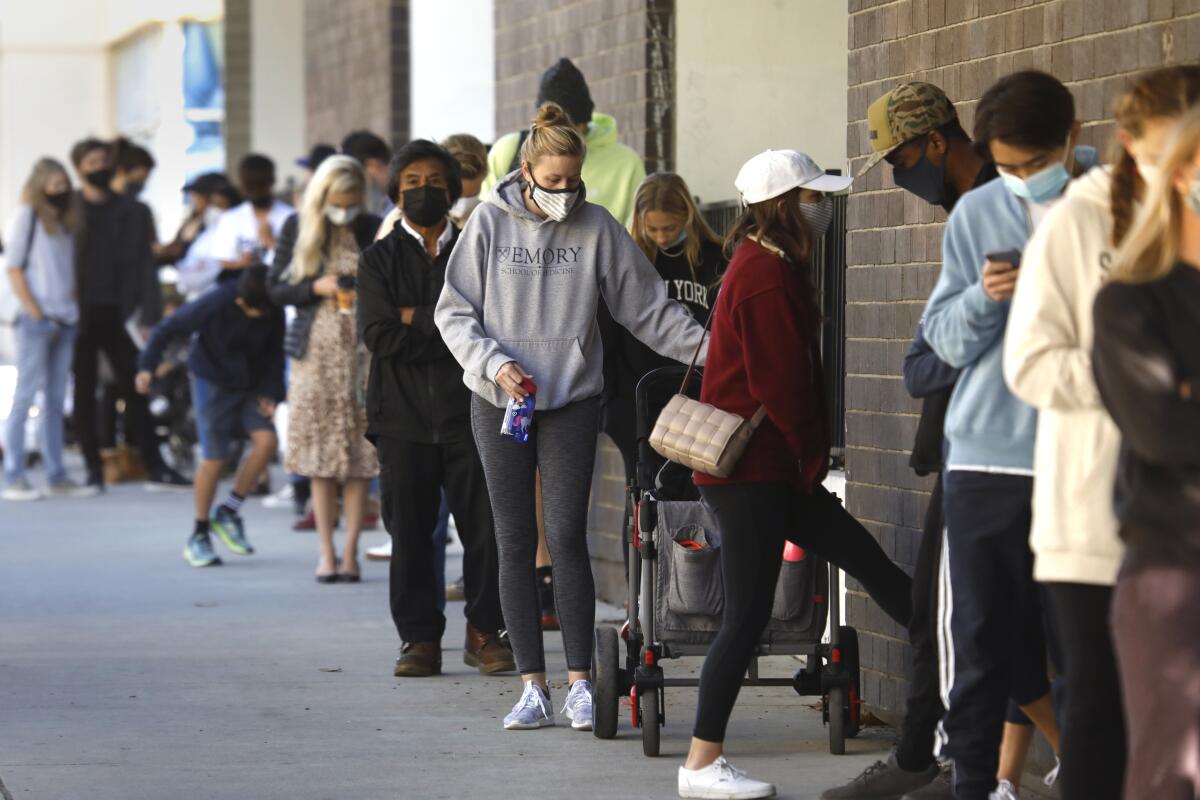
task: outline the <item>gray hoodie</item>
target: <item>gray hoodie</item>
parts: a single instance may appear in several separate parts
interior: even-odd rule
[[[436,309],[435,322],[449,348],[463,368],[466,386],[496,407],[505,407],[508,397],[492,380],[504,364],[515,360],[537,382],[537,409],[554,409],[599,395],[603,389],[603,350],[596,319],[601,296],[617,321],[659,354],[687,363],[704,331],[681,304],[668,298],[664,283],[625,229],[603,207],[580,200],[564,221],[543,220],[525,208],[519,170],[504,177],[487,200],[471,216],[448,262],[445,284]]]

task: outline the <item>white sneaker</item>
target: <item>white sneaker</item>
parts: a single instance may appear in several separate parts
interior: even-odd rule
[[[392,554],[392,543],[390,537],[385,543],[376,547],[366,549],[366,559],[373,561],[390,561]]]
[[[989,800],[1019,800],[1019,797],[1013,784],[1005,778],[999,782],[998,787],[989,794]]]
[[[572,728],[576,730],[589,731],[593,729],[593,706],[592,687],[589,680],[577,680],[571,687],[562,711],[572,723]]]
[[[289,482],[284,484],[281,488],[274,493],[269,495],[262,500],[262,504],[265,508],[274,509],[292,508],[294,496],[294,489],[291,483]]]
[[[548,691],[542,689],[532,682],[527,682],[521,697],[508,715],[504,718],[504,730],[531,730],[555,725],[554,714]]]
[[[22,477],[15,480],[6,485],[0,492],[0,498],[7,501],[20,502],[41,500],[43,496],[42,492],[36,489],[30,484],[26,478]]]
[[[99,487],[92,485],[81,485],[68,478],[50,483],[47,488],[47,494],[50,496],[73,497],[87,497],[99,494]]]
[[[704,798],[718,800],[750,800],[754,798],[762,798],[773,797],[776,792],[774,785],[748,778],[744,772],[733,767],[722,754],[708,767],[698,770],[689,770],[685,767],[680,767],[678,775],[678,789],[680,798]]]

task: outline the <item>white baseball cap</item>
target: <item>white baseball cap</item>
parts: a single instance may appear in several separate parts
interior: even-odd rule
[[[828,175],[806,153],[790,150],[768,150],[753,157],[742,166],[735,180],[735,186],[745,204],[753,204],[776,197],[797,187],[823,192],[834,192],[846,190],[853,182],[853,176]]]

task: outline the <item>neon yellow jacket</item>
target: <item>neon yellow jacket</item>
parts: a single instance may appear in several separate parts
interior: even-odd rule
[[[643,161],[634,150],[618,141],[616,121],[612,116],[596,112],[593,116],[586,135],[587,154],[582,173],[588,201],[603,206],[619,221],[627,227],[631,224],[636,190],[646,175]],[[488,157],[489,171],[482,187],[484,197],[508,172],[517,151],[520,134],[515,132],[501,137],[493,144]]]

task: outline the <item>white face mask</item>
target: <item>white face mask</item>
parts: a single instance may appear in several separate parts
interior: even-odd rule
[[[206,229],[214,229],[223,213],[224,209],[210,205],[205,211],[203,215],[203,224]]]
[[[583,188],[582,181],[577,189],[548,190],[541,187],[532,178],[531,172],[530,189],[530,196],[534,203],[552,219],[559,222],[563,221],[575,206]]]
[[[1143,161],[1137,161],[1135,158],[1137,169],[1145,184],[1149,185],[1155,183],[1161,175],[1161,170],[1157,164],[1153,164]]]
[[[334,206],[325,206],[324,213],[329,222],[336,226],[342,226],[347,225],[359,216],[361,209],[359,206],[352,206],[343,208]]]
[[[449,208],[449,216],[454,219],[459,220],[465,220],[476,207],[481,203],[481,199],[478,195],[474,197],[461,197]]]

